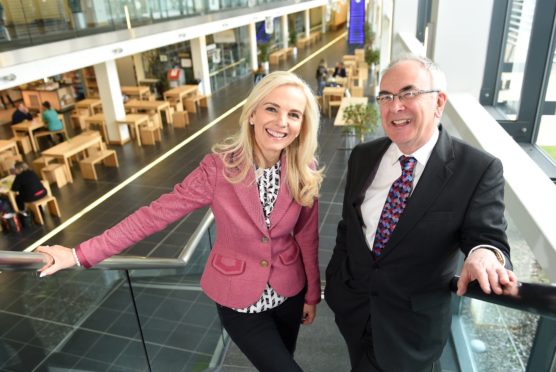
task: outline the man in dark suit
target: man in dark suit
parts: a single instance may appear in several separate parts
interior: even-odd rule
[[[411,56],[391,64],[383,75],[377,100],[380,107],[383,127],[387,137],[357,146],[350,156],[341,223],[338,228],[336,245],[326,273],[327,282],[325,297],[335,316],[336,322],[347,344],[353,371],[417,372],[435,370],[450,331],[451,316],[449,282],[456,272],[458,250],[466,256],[458,287],[458,295],[464,294],[470,281],[477,280],[485,293],[513,293],[516,287],[516,277],[510,270],[509,248],[505,232],[504,204],[503,199],[504,183],[502,165],[499,160],[448,135],[439,123],[447,99],[444,74],[430,60]]]

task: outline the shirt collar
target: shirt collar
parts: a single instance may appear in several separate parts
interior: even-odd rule
[[[392,159],[392,164],[397,163],[402,155],[414,157],[419,164],[426,165],[436,143],[439,137],[439,130],[436,126],[430,139],[421,147],[411,154],[405,154],[400,150],[396,144],[392,142],[390,146],[387,151],[387,156]]]

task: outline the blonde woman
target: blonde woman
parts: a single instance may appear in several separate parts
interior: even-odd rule
[[[198,167],[170,192],[137,211],[102,234],[80,244],[73,249],[57,246],[37,248],[49,257],[49,263],[39,270],[42,276],[76,265],[90,267],[154,233],[198,208],[209,205],[214,214],[216,223],[216,240],[205,267],[201,280],[202,289],[216,304],[223,326],[237,345],[260,371],[302,371],[293,358],[299,325],[313,323],[320,296],[320,279],[318,263],[318,192],[323,173],[317,169],[315,159],[319,121],[318,105],[309,87],[293,73],[273,72],[260,81],[246,100],[240,119],[240,130],[236,135],[215,146],[212,154],[206,156]]]

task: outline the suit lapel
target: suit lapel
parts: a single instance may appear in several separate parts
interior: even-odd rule
[[[245,212],[252,220],[255,226],[257,226],[265,235],[268,231],[264,218],[264,215],[259,197],[258,190],[255,178],[254,168],[251,166],[246,176],[242,182],[231,184],[238,199],[243,207]]]
[[[445,131],[440,128],[440,135],[437,143],[433,150],[422,175],[421,176],[417,185],[407,203],[405,209],[398,222],[394,231],[381,256],[382,259],[390,253],[407,234],[420,220],[441,193],[453,173],[451,168],[454,157],[451,140]]]

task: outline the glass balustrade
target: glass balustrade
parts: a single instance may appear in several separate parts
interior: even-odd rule
[[[538,326],[542,317],[525,311],[521,311],[471,298],[457,298],[453,330],[458,357],[463,371],[532,371],[527,369],[536,339],[539,332]],[[520,234],[515,224],[508,218],[508,235],[512,251],[512,261],[514,265],[514,271],[521,282],[548,284],[549,281],[527,244]]]
[[[131,28],[188,17],[197,16],[234,9],[251,7],[271,2],[266,0],[234,0],[228,1],[194,0],[176,1],[144,0],[134,1],[110,0],[90,1],[72,0],[68,1],[58,0],[44,2],[32,2],[20,0],[1,2],[0,7],[0,52],[85,36]]]
[[[67,270],[42,279],[33,271],[5,271],[0,274],[0,370],[18,371],[51,370],[184,371],[205,370],[218,363],[227,338],[222,333],[214,303],[204,295],[199,286],[199,279],[211,248],[214,235],[214,224],[201,236],[187,265],[180,266],[178,259],[172,268],[129,270]]]

